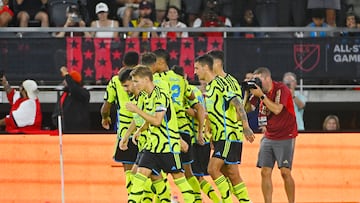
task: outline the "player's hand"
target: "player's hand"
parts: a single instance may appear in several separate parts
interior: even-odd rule
[[[180,137],[180,144],[182,153],[183,152],[187,152],[189,148],[188,144],[182,139]]]
[[[132,141],[136,146],[137,144],[137,142],[140,135],[140,132],[137,131],[137,132],[133,134]]]
[[[121,139],[119,143],[119,148],[124,151],[128,149],[128,139]]]
[[[202,132],[200,132],[198,133],[197,144],[198,144],[202,146],[206,145],[205,144],[205,140]]]
[[[101,123],[103,128],[109,130],[110,129],[111,119],[112,118],[108,117],[106,118],[102,118],[102,119]]]
[[[134,103],[130,102],[129,102],[127,103],[126,104],[126,109],[131,112],[136,113],[136,111],[138,108]]]
[[[243,129],[243,132],[246,139],[251,143],[254,141],[255,137],[253,132],[251,128],[249,127],[247,127]]]

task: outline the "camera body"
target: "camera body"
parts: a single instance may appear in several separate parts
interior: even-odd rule
[[[260,79],[261,78],[256,77],[252,79],[251,80],[242,82],[241,85],[244,90],[256,89],[258,88],[254,85],[260,86],[258,87],[262,88],[262,83]]]

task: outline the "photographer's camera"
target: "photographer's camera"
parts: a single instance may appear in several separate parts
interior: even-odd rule
[[[241,85],[244,90],[257,89],[256,85],[260,87],[261,88],[262,88],[262,84],[261,80],[257,77],[252,79],[251,80],[242,82]]]

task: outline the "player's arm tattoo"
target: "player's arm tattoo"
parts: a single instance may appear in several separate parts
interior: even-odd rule
[[[246,112],[244,108],[244,106],[237,97],[234,97],[231,101],[232,105],[234,105],[236,109],[237,115],[238,113],[238,118],[240,118],[243,123],[243,124],[247,124],[248,122],[248,120]]]

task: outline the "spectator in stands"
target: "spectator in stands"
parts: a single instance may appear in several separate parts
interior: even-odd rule
[[[131,20],[129,26],[130,27],[148,28],[153,27],[159,27],[160,24],[152,17],[153,8],[153,4],[145,0],[143,0],[139,5],[139,18],[135,20]],[[131,37],[140,37],[144,38],[157,37],[159,36],[157,32],[130,32],[129,35]]]
[[[166,28],[184,28],[188,27],[184,23],[179,21],[180,13],[180,11],[177,7],[173,6],[169,6],[169,7],[166,13],[166,20],[162,22],[161,27]],[[162,32],[160,36],[163,37],[178,37],[176,38],[183,37],[188,37],[188,32]]]
[[[232,27],[232,24],[229,18],[219,15],[217,11],[217,5],[210,2],[208,2],[206,7],[203,13],[201,18],[197,18],[193,23],[193,27]],[[203,35],[209,37],[221,37],[223,36],[223,32],[208,32],[204,33],[200,33],[200,35]]]
[[[139,16],[139,3],[142,1],[140,0],[116,0],[117,4],[120,5],[117,9],[117,18],[122,22],[122,26],[124,27],[128,27],[131,20],[137,19]]]
[[[66,13],[67,19],[64,25],[64,28],[69,27],[86,27],[86,23],[84,21],[81,17],[78,6],[76,5],[71,5],[66,9]],[[55,37],[65,37],[69,36],[71,37],[78,36],[91,37],[91,34],[88,32],[68,32],[62,31],[56,34],[55,33]]]
[[[53,124],[57,127],[57,118],[60,113],[62,114],[62,128],[64,132],[87,132],[90,128],[90,122],[89,107],[90,95],[89,91],[82,86],[82,77],[80,73],[74,70],[69,72],[65,66],[62,66],[60,69],[61,74],[64,79],[63,83],[64,87],[64,90],[59,99],[52,114]]]
[[[300,91],[295,91],[295,89],[297,85],[297,78],[295,74],[291,72],[288,72],[283,75],[283,83],[287,85],[290,90],[293,99],[294,105],[294,112],[295,110],[297,124],[298,130],[302,131],[305,130],[303,118],[304,111],[307,99],[306,98]]]
[[[17,7],[19,11],[17,14],[17,19],[19,22],[19,26],[22,27],[28,27],[29,20],[36,20],[40,21],[41,25],[41,27],[48,27],[49,25],[49,18],[46,9],[47,0],[31,0],[33,1],[27,0],[16,0],[16,7]]]
[[[323,9],[316,9],[312,10],[312,21],[311,23],[306,26],[308,27],[328,27],[330,26],[326,23],[325,22],[325,13]],[[324,37],[332,35],[323,31],[320,32],[308,32],[304,33],[304,36],[307,37]]]
[[[323,124],[323,130],[326,131],[333,131],[340,130],[340,125],[339,118],[335,115],[329,115],[324,119]]]
[[[343,3],[344,3],[348,6],[347,7],[351,8],[351,10],[346,10],[346,12],[350,11],[354,13],[356,16],[360,16],[360,1],[358,0],[344,0]]]
[[[326,18],[325,22],[329,25],[333,27],[336,27],[336,10],[340,10],[341,6],[340,5],[340,0],[308,0],[308,4],[307,8],[310,9],[326,9]]]
[[[156,13],[156,20],[157,22],[161,22],[165,19],[167,10],[170,6],[174,6],[181,10],[181,6],[182,4],[181,0],[146,0],[154,4]]]
[[[357,28],[357,18],[353,12],[349,12],[348,14],[347,12],[346,21],[346,28],[354,29]],[[341,32],[341,36],[360,36],[360,33],[358,32]]]
[[[109,9],[106,3],[101,2],[97,4],[95,9],[96,15],[97,13],[98,20],[96,20],[91,23],[91,27],[101,28],[106,27],[113,28],[117,28],[120,26],[119,25],[118,21],[108,19]],[[114,38],[118,37],[118,32],[95,32],[91,34],[93,35],[92,36],[99,38]]]
[[[14,12],[10,9],[8,4],[9,2],[9,0],[0,0],[0,27],[7,27],[10,22],[11,22],[14,15]]]
[[[246,9],[244,13],[244,14],[240,20],[240,24],[236,26],[241,27],[259,27],[259,24],[256,17],[251,9]],[[234,36],[237,37],[251,38],[255,38],[257,35],[261,35],[259,33],[251,32],[243,32],[239,33],[235,33]]]
[[[11,106],[9,114],[4,118],[0,119],[0,126],[5,126],[6,132],[11,133],[29,133],[41,130],[42,122],[42,113],[38,96],[38,87],[36,82],[32,80],[27,80],[23,81],[18,90],[11,88],[4,74],[1,78],[1,82],[7,95],[7,98]]]

